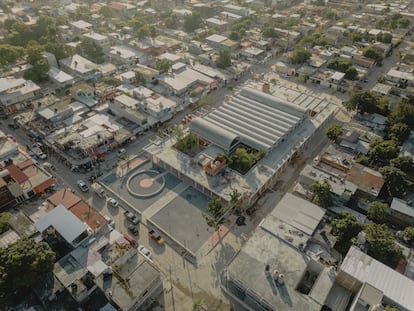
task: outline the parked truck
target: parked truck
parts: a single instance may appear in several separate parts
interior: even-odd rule
[[[105,196],[105,192],[102,186],[99,184],[95,182],[96,183],[92,183],[91,187],[94,191],[99,197],[104,198]]]
[[[31,149],[32,152],[40,159],[47,159],[47,155],[44,153],[43,152],[39,147],[35,146],[34,145]]]

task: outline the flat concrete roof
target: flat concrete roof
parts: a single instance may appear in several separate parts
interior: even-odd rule
[[[120,267],[117,272],[113,274],[111,279],[105,280],[101,274],[94,282],[105,292],[111,292],[111,299],[123,310],[131,310],[132,307],[142,296],[144,300],[145,292],[150,291],[155,284],[160,280],[160,274],[158,270],[148,262],[141,257],[138,259],[129,260],[133,263],[126,263]]]
[[[317,280],[313,286],[315,290],[306,295],[296,290],[297,287],[311,260],[308,256],[293,248],[271,233],[259,227],[245,245],[240,252],[228,266],[227,273],[228,284],[235,284],[228,287],[233,293],[232,288],[241,288],[245,291],[248,291],[248,296],[242,298],[241,296],[237,297],[254,309],[257,307],[253,301],[259,301],[272,310],[296,310],[319,311],[321,308],[335,280],[335,276],[330,276],[327,268],[322,269]],[[275,286],[272,280],[265,276],[265,265],[269,265],[272,273],[275,269],[284,275],[284,285]]]

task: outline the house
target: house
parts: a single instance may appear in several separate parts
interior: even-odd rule
[[[164,59],[170,61],[172,65],[173,64],[180,62],[184,62],[184,59],[178,55],[167,52],[162,54],[157,57],[159,61]]]
[[[131,84],[135,83],[136,79],[135,76],[135,72],[130,70],[131,71],[127,71],[119,75],[119,77],[121,81],[122,84]]]
[[[87,80],[95,80],[95,73],[98,65],[79,55],[76,54],[71,57],[59,60],[62,70],[70,74],[81,78],[86,81]]]
[[[117,15],[127,18],[131,18],[135,15],[137,11],[137,7],[134,5],[130,3],[122,2],[112,2],[107,5],[119,14]]]
[[[73,99],[80,102],[89,108],[90,108],[94,107],[97,103],[97,101],[93,87],[87,84],[76,84],[78,85],[74,85],[70,90],[70,93]]]
[[[159,94],[154,93],[150,96],[145,98],[140,104],[144,112],[148,114],[148,122],[149,126],[159,123],[163,123],[170,119],[174,116],[177,104],[176,102]]]
[[[250,59],[259,60],[263,60],[266,56],[266,51],[256,47],[251,46],[241,50],[240,54],[249,60]]]
[[[255,12],[255,11],[251,9],[246,7],[242,7],[230,4],[228,4],[223,6],[223,8],[225,12],[236,14],[244,17],[248,17],[256,13]]]
[[[72,27],[72,31],[74,35],[79,35],[88,32],[90,32],[92,28],[92,24],[82,20],[77,20],[79,21],[71,22],[70,24]]]
[[[346,181],[350,182],[358,187],[358,194],[373,201],[377,198],[384,184],[384,180],[382,176],[379,172],[373,170],[358,163],[354,163],[351,169],[347,172]]]
[[[108,103],[108,108],[116,115],[124,118],[132,122],[140,127],[148,127],[148,115],[145,113],[140,111],[139,106],[139,101],[129,96],[123,94],[114,98],[114,100]]]
[[[396,86],[405,86],[403,87],[410,86],[414,86],[414,74],[411,72],[406,72],[395,69],[391,69],[385,74],[385,79],[388,81],[396,84]]]
[[[95,279],[95,283],[98,287],[105,295],[108,300],[120,310],[126,311],[143,310],[148,310],[151,304],[163,291],[163,284],[160,271],[149,261],[139,257],[135,248],[130,259],[119,260],[119,263],[112,265],[112,270],[117,273],[106,274],[102,273]],[[130,255],[125,254],[125,257]]]
[[[407,201],[397,198],[393,198],[392,202],[390,206],[390,216],[394,218],[397,222],[406,226],[414,226],[414,208],[413,203],[411,200]]]
[[[52,104],[48,106],[42,107],[37,108],[35,112],[36,116],[40,118],[45,125],[50,126],[55,126],[60,123],[61,123],[66,119],[73,115],[74,112],[72,107],[69,105],[70,101],[60,100],[59,100]]]
[[[84,39],[85,38],[87,38],[93,41],[97,46],[101,47],[104,53],[106,53],[109,51],[110,47],[110,41],[108,36],[93,32],[90,32],[88,33],[83,34]]]
[[[312,199],[314,195],[311,191],[311,185],[316,182],[323,183],[325,181],[329,183],[334,200],[346,204],[355,193],[357,189],[356,185],[351,182],[346,181],[340,173],[336,174],[315,166],[310,165],[306,165],[299,175],[298,183],[294,191],[309,199]]]
[[[212,17],[207,19],[206,18],[206,23],[209,27],[218,29],[221,31],[226,30],[228,26],[228,22],[225,21],[218,18]]]
[[[55,67],[50,67],[48,74],[51,81],[53,82],[60,87],[65,87],[73,84],[75,80],[74,77],[59,69]]]
[[[58,205],[48,213],[33,224],[40,233],[41,233],[43,238],[47,240],[51,236],[57,239],[62,239],[66,242],[73,247],[75,247],[81,243],[88,235],[87,230],[87,225],[77,218],[74,214],[69,211],[62,205]]]
[[[350,310],[364,310],[368,305],[373,307],[385,304],[395,306],[402,311],[409,311],[413,309],[414,303],[414,296],[411,294],[414,290],[414,281],[402,274],[386,266],[363,252],[355,246],[351,246],[339,269],[336,278],[336,284],[339,285],[345,295],[354,294],[354,299]],[[341,301],[341,293],[335,297],[337,301]]]
[[[118,45],[116,46],[112,46],[110,49],[109,56],[111,60],[119,65],[123,65],[127,68],[131,68],[137,64],[145,61],[145,54],[134,49],[128,46],[122,45]]]
[[[134,72],[139,73],[144,77],[147,83],[153,83],[157,81],[159,76],[159,71],[155,69],[139,64],[138,64],[133,68]]]
[[[249,239],[232,259],[224,271],[221,280],[221,287],[230,301],[232,309],[243,311],[288,310],[287,309],[297,310],[320,311],[325,302],[335,281],[335,272],[329,267],[329,263],[336,261],[323,246],[313,239],[317,227],[321,224],[325,210],[313,204],[288,193],[282,199],[269,215],[262,220]]]
[[[179,70],[175,71],[171,74],[165,74],[159,78],[159,83],[164,86],[174,94],[180,96],[187,92],[191,91],[191,88],[197,85],[201,85],[207,88],[212,83],[216,80],[210,78],[207,76],[194,70],[182,63],[178,63],[174,65],[182,66]]]
[[[32,81],[23,79],[5,78],[0,78],[0,104],[2,109],[7,113],[25,109],[28,104],[40,93],[40,87]]]

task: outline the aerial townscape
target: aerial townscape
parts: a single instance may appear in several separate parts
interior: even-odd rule
[[[414,0],[102,0],[0,0],[0,311],[320,311],[414,311]]]

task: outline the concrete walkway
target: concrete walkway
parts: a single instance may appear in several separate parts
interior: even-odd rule
[[[142,213],[143,219],[149,219],[157,213],[169,203],[178,196],[189,187],[189,185],[183,182],[182,182],[169,191],[154,203],[150,206]]]

